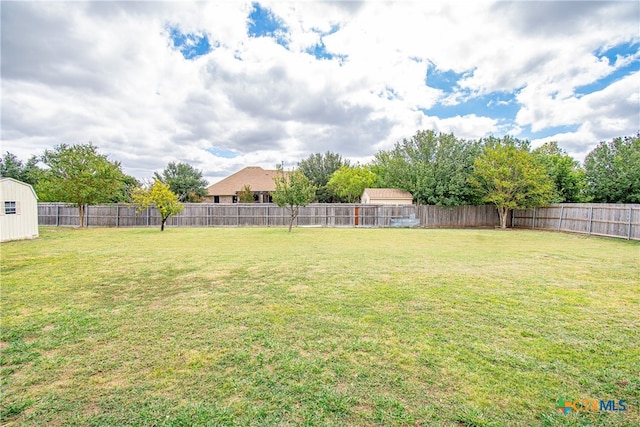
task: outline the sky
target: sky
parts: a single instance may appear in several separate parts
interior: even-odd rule
[[[121,162],[125,173],[146,181],[170,162],[185,162],[202,171],[211,184],[248,165],[273,169],[279,163],[290,169],[312,153],[336,152],[353,162],[369,163],[375,154],[424,129],[453,134],[465,139],[510,135],[531,141],[534,147],[553,140],[579,161],[600,142],[640,131],[640,1],[435,1],[359,2],[275,1],[245,2],[231,0],[206,2],[108,1],[83,2],[1,1],[1,151],[16,154],[22,161],[60,144],[92,143],[112,160]]]

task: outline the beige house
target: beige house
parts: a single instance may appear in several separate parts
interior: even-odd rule
[[[361,203],[364,204],[398,205],[407,204],[412,204],[413,200],[413,196],[408,192],[403,190],[390,188],[366,188],[361,197]]]
[[[38,213],[37,196],[32,186],[12,178],[0,178],[0,241],[20,240],[37,238],[39,236],[38,227]]]
[[[271,203],[271,197],[270,193],[275,190],[275,184],[274,179],[280,171],[274,170],[266,170],[256,166],[247,167],[208,187],[207,194],[204,198],[206,202],[221,203],[237,203],[239,194],[247,184],[254,194],[254,201],[258,203]]]

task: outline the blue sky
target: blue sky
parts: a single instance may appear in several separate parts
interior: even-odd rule
[[[198,34],[196,33],[183,33],[179,28],[173,27],[169,27],[168,32],[174,48],[180,51],[183,56],[186,60],[194,59],[207,54],[213,49],[207,35],[203,33]]]
[[[283,162],[290,167],[315,152],[335,151],[354,161],[368,162],[375,153],[420,130],[431,129],[469,139],[508,134],[532,141],[534,147],[552,139],[579,161],[599,142],[640,131],[640,5],[634,1],[606,2],[505,1],[359,2],[116,2],[2,2],[2,148],[24,159],[61,143],[92,142],[134,176],[147,179],[171,161],[184,161],[202,170],[211,183],[250,164],[271,168]]]

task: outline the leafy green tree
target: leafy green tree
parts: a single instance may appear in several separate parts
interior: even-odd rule
[[[122,191],[108,202],[115,203],[132,203],[132,193],[135,189],[141,185],[139,181],[135,178],[128,175],[124,175],[123,181]]]
[[[184,209],[184,205],[178,201],[177,195],[171,191],[168,185],[156,179],[153,184],[148,190],[141,187],[136,188],[133,192],[132,196],[133,202],[139,206],[138,211],[146,209],[153,204],[161,216],[161,231],[164,231],[166,222],[171,215],[177,215]]]
[[[505,229],[509,212],[513,209],[547,205],[553,196],[553,185],[542,162],[529,151],[528,143],[507,137],[501,140],[492,137],[486,140],[483,152],[474,162],[474,172],[468,181],[478,189],[484,202],[493,204],[497,207],[500,219],[501,228]]]
[[[203,177],[201,172],[190,165],[186,163],[178,162],[170,162],[160,175],[156,172],[154,178],[168,185],[172,192],[178,195],[179,202],[199,202],[207,193],[206,187],[208,183]]]
[[[62,144],[51,150],[46,150],[40,160],[49,168],[44,171],[35,188],[41,201],[62,202],[72,203],[78,207],[80,227],[85,227],[85,209],[87,205],[109,202],[122,193],[125,179],[120,163],[109,161],[106,155],[99,154],[97,147],[90,143],[86,144],[70,145]]]
[[[42,172],[42,170],[37,166],[38,160],[37,156],[32,156],[25,164],[13,154],[7,151],[4,156],[0,160],[0,176],[13,178],[18,180],[35,186]]]
[[[286,172],[279,168],[279,173],[274,177],[274,181],[276,188],[272,193],[272,198],[274,203],[281,207],[285,207],[289,211],[290,219],[288,231],[291,232],[293,224],[299,213],[299,208],[307,205],[314,201],[316,188],[306,176],[301,171],[297,170]]]
[[[475,189],[467,183],[472,173],[474,160],[481,152],[480,142],[459,140],[452,134],[436,133],[430,130],[419,131],[410,139],[397,143],[392,150],[377,152],[373,163],[375,172],[378,177],[377,186],[384,187],[399,188],[410,192],[418,203],[433,204],[443,206],[452,206],[477,203],[478,199]]]
[[[241,204],[242,203],[254,203],[255,201],[254,194],[250,187],[250,185],[246,184],[240,192],[238,198]]]
[[[586,183],[585,174],[579,163],[558,146],[557,142],[548,142],[533,151],[533,152],[544,165],[550,178],[554,185],[554,194],[551,200],[552,203],[575,202],[580,202],[584,201],[584,194]]]
[[[0,176],[13,178],[22,181],[22,174],[24,166],[21,160],[20,160],[13,154],[7,151],[0,161]]]
[[[336,202],[336,196],[327,186],[329,180],[332,174],[341,167],[350,165],[348,160],[343,160],[341,155],[328,151],[324,154],[318,153],[312,154],[307,158],[299,162],[298,168],[312,183],[317,188],[316,193],[316,201],[323,203]]]
[[[327,185],[331,190],[343,200],[349,203],[354,203],[358,202],[365,188],[372,187],[376,181],[376,176],[370,167],[357,165],[353,167],[343,166],[332,175]]]
[[[587,193],[592,197],[594,202],[611,203],[640,203],[640,133],[635,136],[628,136],[615,138],[609,142],[602,142],[591,151],[585,158],[584,165],[588,186]]]

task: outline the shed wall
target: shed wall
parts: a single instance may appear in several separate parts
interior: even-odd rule
[[[0,241],[5,241],[25,239],[32,239],[38,237],[38,210],[37,199],[31,186],[27,184],[11,179],[3,179],[0,183]],[[5,202],[12,202],[16,201],[16,214],[5,214]]]
[[[412,199],[404,199],[400,198],[398,199],[369,199],[369,201],[363,203],[371,204],[386,205],[411,205],[412,203]]]

